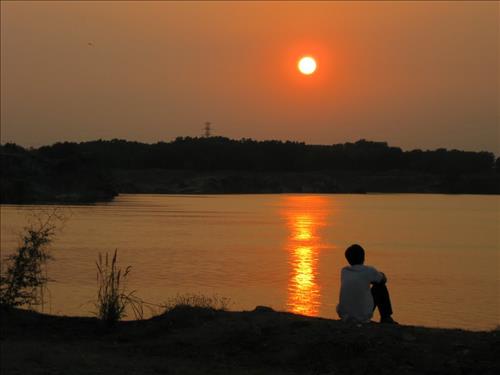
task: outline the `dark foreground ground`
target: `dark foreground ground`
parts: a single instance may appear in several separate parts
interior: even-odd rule
[[[500,374],[500,332],[471,332],[459,330],[432,329],[419,327],[370,324],[359,326],[345,324],[339,321],[299,316],[288,313],[276,312],[263,308],[250,312],[228,312],[197,308],[176,308],[168,313],[148,320],[123,322],[111,330],[106,330],[97,319],[48,316],[23,310],[1,311],[1,374],[249,374]]]

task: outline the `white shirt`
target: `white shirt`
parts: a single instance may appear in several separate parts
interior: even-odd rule
[[[339,303],[337,306],[337,312],[340,318],[345,321],[365,322],[369,322],[373,315],[374,303],[370,288],[372,282],[381,282],[385,276],[373,267],[364,265],[345,266],[341,271],[341,282]]]

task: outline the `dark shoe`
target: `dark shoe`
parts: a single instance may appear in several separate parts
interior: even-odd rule
[[[398,325],[398,321],[397,323],[393,318],[389,316],[390,317],[385,317],[381,318],[380,323],[385,324],[391,324]]]

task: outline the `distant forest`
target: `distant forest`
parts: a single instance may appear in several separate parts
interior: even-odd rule
[[[191,175],[227,171],[242,173],[277,175],[281,173],[324,173],[330,177],[337,173],[355,175],[391,174],[396,176],[411,174],[441,176],[441,182],[453,182],[464,176],[477,175],[490,176],[486,193],[497,193],[497,183],[500,172],[500,159],[490,152],[475,152],[445,149],[404,151],[398,147],[391,147],[387,143],[362,140],[356,142],[330,145],[310,145],[298,142],[282,141],[257,141],[250,139],[234,140],[222,137],[193,138],[189,137],[179,137],[173,141],[150,144],[115,139],[108,141],[101,140],[77,143],[67,142],[27,149],[10,142],[0,146],[2,170],[1,194],[2,202],[47,201],[65,199],[87,201],[106,200],[120,192],[120,183],[112,171],[120,170],[123,177],[124,171],[157,170],[190,171]],[[220,192],[238,192],[226,187],[222,186]],[[329,186],[325,192],[336,192],[335,187]],[[164,192],[177,192],[166,187]],[[275,192],[294,190],[285,188]],[[263,192],[274,191],[271,187]],[[263,190],[255,188],[255,193]],[[404,189],[410,193],[414,189]],[[340,188],[339,192],[347,191]]]
[[[188,137],[180,137],[171,142],[161,142],[150,144],[114,139],[109,141],[102,140],[77,143],[65,142],[28,150],[14,144],[1,145],[2,154],[28,154],[34,158],[38,158],[53,162],[60,168],[87,163],[104,168],[138,169],[156,168],[167,169],[264,171],[311,171],[334,170],[361,170],[382,171],[398,169],[436,173],[463,173],[484,172],[499,168],[500,162],[492,152],[475,152],[440,149],[429,151],[416,150],[404,151],[398,147],[391,147],[385,142],[376,142],[361,140],[356,142],[330,145],[308,145],[304,143],[285,141],[257,141],[249,139],[235,140],[222,137],[194,138]]]

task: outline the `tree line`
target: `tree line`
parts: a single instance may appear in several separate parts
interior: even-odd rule
[[[6,164],[19,162],[24,164],[22,170],[33,166],[33,160],[50,164],[53,173],[62,175],[82,169],[148,169],[153,168],[183,170],[209,171],[216,170],[249,171],[367,171],[380,172],[392,170],[409,171],[451,175],[500,172],[500,159],[490,152],[478,152],[442,149],[404,151],[398,147],[389,146],[386,142],[375,142],[362,139],[356,142],[328,145],[309,145],[301,142],[281,141],[258,141],[250,139],[235,140],[222,137],[195,138],[191,137],[178,137],[173,141],[150,144],[116,139],[81,142],[65,142],[29,149],[10,143],[1,146],[2,164],[10,170],[20,167]],[[26,158],[16,159],[13,155],[24,155]]]

